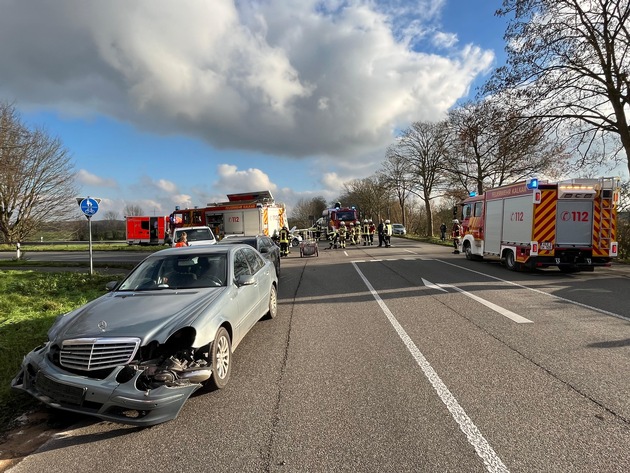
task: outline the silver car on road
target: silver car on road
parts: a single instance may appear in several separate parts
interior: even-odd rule
[[[110,283],[107,294],[73,311],[58,317],[48,333],[48,342],[27,354],[11,388],[28,393],[47,405],[69,411],[92,415],[104,420],[142,426],[154,425],[175,418],[190,395],[205,384],[222,389],[229,380],[232,363],[232,353],[256,322],[263,317],[274,318],[277,312],[277,293],[278,281],[274,265],[249,245],[213,245],[204,247],[173,248],[160,251],[146,258],[121,283]]]

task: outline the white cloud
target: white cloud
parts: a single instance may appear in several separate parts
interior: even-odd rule
[[[458,41],[457,34],[452,33],[440,32],[436,32],[433,37],[432,41],[435,46],[442,48],[450,48],[456,45]]]
[[[97,187],[115,188],[119,186],[118,185],[115,179],[108,178],[104,178],[91,173],[84,169],[80,169],[75,176],[76,181],[80,184]]]
[[[25,107],[54,107],[63,113],[92,115],[102,113],[155,133],[196,135],[217,148],[244,149],[274,155],[296,157],[327,155],[345,162],[391,142],[392,131],[415,120],[438,120],[468,89],[474,78],[490,66],[493,55],[472,46],[441,56],[411,49],[418,38],[434,30],[431,23],[437,17],[444,0],[390,1],[248,0],[177,0],[58,0],[49,3],[37,0],[3,1],[0,19],[0,63],[12,65],[0,69],[0,96],[9,97]],[[32,21],[34,15],[47,21]]]
[[[155,182],[156,187],[157,187],[161,190],[168,193],[172,193],[177,191],[177,185],[174,183],[170,181],[164,179],[160,179]]]

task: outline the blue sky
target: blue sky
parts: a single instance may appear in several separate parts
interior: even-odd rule
[[[138,205],[148,214],[169,214],[176,204],[185,207],[225,200],[226,193],[267,190],[290,208],[300,199],[322,196],[331,201],[343,192],[343,182],[372,175],[379,168],[396,131],[417,120],[440,120],[451,106],[474,95],[474,90],[504,58],[502,38],[507,20],[493,16],[501,1],[471,0],[364,1],[360,0],[147,0],[55,0],[0,0],[0,61],[12,67],[0,68],[0,100],[13,102],[27,124],[43,127],[61,140],[73,157],[80,196],[102,197],[100,214],[112,209],[122,216],[125,205]]]

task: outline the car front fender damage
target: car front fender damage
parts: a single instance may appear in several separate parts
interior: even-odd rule
[[[163,345],[154,342],[140,348],[134,360],[128,364],[97,373],[91,372],[71,372],[60,365],[56,360],[54,347],[48,346],[34,350],[25,357],[22,368],[12,383],[12,388],[28,393],[49,406],[69,411],[92,415],[104,420],[141,426],[158,424],[175,418],[188,398],[212,376],[212,366],[208,359],[209,345],[196,349],[182,346],[186,343],[193,343],[194,331],[179,331]]]

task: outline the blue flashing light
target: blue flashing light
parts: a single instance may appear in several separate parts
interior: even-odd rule
[[[469,193],[469,197],[473,197],[477,196],[477,193],[474,191],[472,191]]]
[[[539,182],[537,178],[532,178],[527,180],[526,187],[531,190],[533,189],[537,189],[538,187]]]

